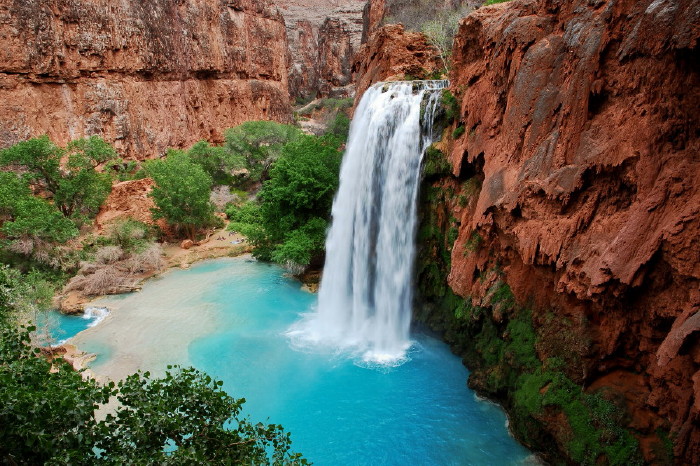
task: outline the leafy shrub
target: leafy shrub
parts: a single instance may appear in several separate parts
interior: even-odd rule
[[[326,133],[336,137],[343,142],[347,141],[351,120],[344,112],[340,111],[336,115],[328,127]]]
[[[483,242],[483,237],[477,232],[479,231],[474,230],[465,244],[464,249],[468,252],[474,252],[478,250]]]
[[[449,174],[451,173],[451,167],[444,153],[438,149],[433,144],[427,148],[424,158],[422,174],[427,178]]]
[[[466,130],[464,125],[460,125],[456,127],[452,134],[452,138],[454,139],[458,139],[460,137],[464,134]]]
[[[133,160],[125,160],[120,157],[116,157],[109,160],[104,163],[104,172],[109,174],[113,178],[122,181],[137,179],[137,173],[139,169],[139,166],[137,162]]]
[[[460,19],[466,16],[472,11],[472,7],[467,2],[459,1],[446,2],[438,4],[429,0],[387,0],[387,13],[385,23],[402,23],[406,29],[424,33],[428,40],[439,52],[445,68],[449,68],[454,36],[457,32]]]
[[[460,108],[458,100],[450,90],[444,89],[442,93],[441,100],[442,105],[445,111],[445,118],[447,122],[454,121],[460,117]]]
[[[262,219],[264,228],[271,242],[283,246],[270,256],[276,261],[283,263],[290,261],[305,266],[323,253],[323,241],[319,239],[319,231],[325,232],[325,224],[329,216],[334,194],[337,188],[341,157],[336,140],[311,136],[301,136],[285,146],[282,155],[270,172],[270,178],[264,185],[260,193]]]
[[[210,195],[212,184],[212,179],[199,165],[191,161],[189,157],[183,151],[169,150],[166,159],[148,161],[146,165],[146,171],[153,178],[155,185],[150,194],[156,206],[152,211],[154,219],[163,218],[171,225],[183,231],[189,239],[194,239],[197,230],[214,224],[215,218],[213,214],[214,208],[210,200]]]
[[[270,178],[264,184],[256,201],[249,201],[239,206],[231,204],[225,209],[230,222],[229,229],[241,232],[255,248],[253,254],[260,259],[278,262],[295,271],[302,270],[323,254],[324,241],[334,193],[337,188],[341,154],[338,149],[338,139],[303,135],[296,138],[282,148],[279,158],[270,171]]]
[[[50,361],[30,345],[30,333],[35,327],[18,328],[3,323],[0,327],[0,409],[0,458],[14,464],[307,464],[301,456],[292,452],[290,436],[278,425],[255,424],[242,414],[243,399],[234,399],[222,390],[223,383],[193,368],[169,367],[162,378],[154,378],[147,372],[130,375],[116,386],[111,382],[103,386],[75,371],[61,358]],[[114,396],[118,408],[98,422],[95,415],[97,408],[104,406]]]
[[[108,237],[111,244],[118,246],[126,252],[137,252],[147,247],[154,238],[154,229],[152,226],[129,217],[117,221],[111,226]]]
[[[33,316],[37,311],[47,308],[50,304],[56,287],[55,283],[57,280],[53,277],[49,277],[35,270],[23,274],[18,270],[6,264],[0,264],[0,325],[17,321],[25,321]]]
[[[249,179],[253,181],[263,181],[268,178],[268,172],[273,162],[279,158],[284,145],[301,135],[301,131],[296,127],[269,121],[250,121],[225,131],[225,137],[226,141],[225,148],[230,153],[243,158]]]

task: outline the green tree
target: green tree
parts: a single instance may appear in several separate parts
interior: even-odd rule
[[[26,274],[19,273],[20,271],[5,264],[0,264],[0,325],[34,318],[37,310],[49,308],[55,289],[52,283],[36,271],[32,271]]]
[[[151,379],[149,373],[135,373],[119,383],[117,399],[121,405],[114,415],[110,415],[98,426],[99,438],[96,446],[103,451],[101,459],[110,464],[283,464],[295,463],[306,464],[299,455],[290,452],[291,442],[290,436],[278,425],[253,424],[249,419],[240,415],[245,399],[234,399],[222,390],[222,382],[192,368],[179,369],[170,367],[163,378]]]
[[[96,172],[96,168],[101,164],[109,160],[116,158],[117,154],[111,146],[97,136],[76,140],[69,143],[66,152],[68,158],[63,172],[59,190],[54,193],[54,200],[64,214],[69,217],[80,215],[89,218],[94,217],[99,211],[100,207],[107,197],[111,189],[112,179],[108,174]]]
[[[291,437],[279,425],[255,423],[242,415],[243,399],[234,399],[222,389],[223,383],[193,368],[168,367],[164,377],[154,378],[148,373],[138,373],[130,376],[116,386],[112,383],[101,385],[91,379],[85,379],[61,358],[51,360],[30,342],[34,327],[17,327],[17,314],[22,312],[23,303],[36,299],[36,292],[31,288],[35,278],[5,266],[0,266],[0,461],[4,464],[104,464],[108,465],[121,464],[307,464],[300,455],[291,452]],[[103,407],[111,399],[117,399],[118,408],[101,420],[96,419],[96,410]]]
[[[146,165],[146,171],[153,179],[156,185],[150,194],[156,205],[153,214],[154,218],[163,218],[171,225],[183,230],[188,238],[194,239],[197,229],[212,225],[215,219],[213,215],[214,209],[213,205],[210,201],[210,194],[212,186],[212,179],[199,165],[191,161],[189,157],[183,151],[170,150],[165,159],[149,161]]]
[[[267,179],[268,171],[273,163],[280,155],[285,144],[301,135],[301,131],[296,127],[269,121],[250,121],[225,131],[226,148],[230,153],[243,157],[250,179],[254,181]]]
[[[91,379],[85,379],[60,358],[49,362],[30,342],[30,327],[19,330],[3,323],[0,328],[0,458],[7,464],[294,464],[307,464],[299,454],[291,453],[291,437],[278,425],[254,424],[240,413],[244,399],[234,399],[222,390],[222,383],[192,368],[170,368],[162,378],[151,378],[150,373],[139,373],[129,376],[116,387],[111,383],[102,387]],[[106,403],[114,395],[120,406],[100,422],[95,419],[95,410]]]
[[[263,223],[262,210],[259,201],[249,201],[239,206],[231,205],[227,208],[226,213],[230,221],[227,229],[239,232],[245,236],[250,244],[255,248],[254,254],[256,258],[263,260],[272,260],[272,253],[275,246]]]
[[[0,172],[0,232],[11,242],[23,239],[37,240],[53,242],[64,242],[77,235],[78,231],[72,221],[62,215],[55,207],[45,200],[33,196],[26,180],[11,172]]]
[[[52,195],[54,204],[64,216],[82,221],[84,217],[94,217],[109,193],[111,185],[111,177],[95,170],[98,165],[115,156],[114,149],[97,136],[72,141],[65,150],[52,143],[46,135],[22,142],[0,152],[0,162],[4,166],[16,167],[26,172],[26,178],[31,182],[43,187]]]
[[[329,125],[326,134],[336,137],[342,142],[346,142],[348,137],[351,120],[343,110],[339,110]]]
[[[330,138],[319,138],[312,136],[301,136],[285,146],[281,156],[270,171],[270,179],[266,181],[260,193],[262,222],[271,241],[277,245],[271,255],[272,260],[282,263],[290,263],[305,267],[323,254],[323,242],[334,194],[337,188],[341,156],[337,140]]]
[[[212,177],[215,184],[224,185],[233,183],[233,171],[245,168],[246,164],[246,160],[241,154],[233,153],[225,147],[211,145],[206,141],[202,140],[194,144],[187,152],[191,160],[201,166],[207,174]]]
[[[92,448],[95,443],[95,429],[97,424],[94,418],[94,412],[98,404],[106,402],[111,392],[111,387],[100,387],[93,381],[82,379],[81,374],[72,370],[69,365],[61,360],[51,362],[37,354],[40,350],[30,347],[30,332],[35,329],[31,327],[18,331],[7,324],[0,327],[0,435],[0,456],[5,464],[87,464],[94,455]]]

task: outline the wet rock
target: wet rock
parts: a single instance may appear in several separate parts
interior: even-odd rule
[[[406,31],[403,26],[399,25],[387,25],[377,29],[363,45],[355,58],[353,69],[356,81],[356,103],[367,88],[376,82],[385,81],[411,79],[426,79],[433,73],[443,68],[438,51],[429,43],[424,35],[420,33]]]

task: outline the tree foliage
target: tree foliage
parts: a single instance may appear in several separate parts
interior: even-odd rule
[[[234,181],[233,176],[234,171],[245,168],[246,164],[246,160],[242,154],[231,152],[227,147],[217,146],[213,146],[206,141],[202,140],[194,144],[187,152],[191,160],[201,166],[204,171],[212,178],[214,184],[221,185],[225,185],[230,184]]]
[[[226,149],[231,153],[243,157],[251,180],[258,181],[267,179],[268,171],[273,163],[280,155],[285,144],[301,135],[301,131],[296,127],[269,121],[250,121],[225,131]]]
[[[19,273],[20,271],[5,264],[0,264],[0,325],[7,324],[32,317],[40,309],[44,309],[49,306],[55,290],[53,284],[38,272],[32,271],[26,274]]]
[[[295,268],[308,266],[314,259],[322,256],[325,236],[334,194],[337,188],[341,156],[336,139],[327,137],[323,138],[303,135],[296,138],[283,147],[280,157],[270,171],[270,179],[265,182],[259,194],[259,203],[249,203],[227,210],[232,223],[232,228],[245,234],[256,248],[254,253],[258,258],[275,261]]]
[[[74,220],[81,221],[85,218],[94,217],[109,193],[111,186],[111,179],[108,175],[94,170],[98,165],[115,156],[114,149],[97,136],[72,141],[65,150],[51,142],[47,136],[43,136],[22,142],[0,152],[0,161],[3,166],[11,166],[23,170],[28,181],[41,187],[51,194],[54,204],[63,215]]]
[[[33,326],[18,332],[8,326],[4,326],[0,343],[0,430],[0,455],[7,464],[42,464],[49,463],[72,464],[86,464],[93,454],[95,428],[97,424],[94,418],[94,411],[98,403],[105,403],[111,391],[109,387],[99,387],[94,381],[84,381],[79,373],[75,372],[65,362],[57,361],[53,364],[36,354],[38,350],[33,349],[29,343],[29,332]]]
[[[0,357],[0,455],[4,462],[12,464],[282,464],[307,464],[299,455],[291,452],[291,437],[278,425],[254,424],[240,413],[244,399],[234,399],[222,390],[222,383],[193,368],[170,368],[162,378],[152,378],[148,372],[130,375],[116,387],[111,383],[102,387],[91,379],[85,379],[61,359],[49,361],[30,345],[30,327],[18,331],[4,324],[1,329]],[[109,401],[110,397],[115,397],[120,407],[100,421],[96,420],[95,410]]]
[[[330,135],[337,138],[342,142],[346,142],[349,134],[351,120],[343,110],[339,110],[333,118],[328,126],[326,134]]]
[[[0,231],[10,241],[30,237],[44,241],[59,242],[64,242],[77,235],[78,231],[74,223],[69,219],[65,217],[52,205],[48,201],[34,196],[29,188],[28,181],[12,172],[0,172],[0,221],[2,225]]]
[[[12,269],[0,266],[0,460],[5,464],[74,464],[78,465],[155,464],[307,464],[298,454],[291,452],[291,437],[280,425],[254,423],[242,414],[243,399],[234,399],[223,390],[222,383],[193,368],[168,367],[164,377],[154,378],[148,372],[133,374],[118,384],[100,385],[92,379],[85,379],[61,358],[50,360],[42,351],[32,346],[30,336],[35,327],[16,327],[13,315],[17,309],[17,303],[30,298],[30,291],[22,283],[24,278]],[[112,410],[101,420],[95,416],[98,408]],[[103,408],[110,399],[116,400],[118,408]]]
[[[117,395],[120,407],[97,426],[99,435],[96,445],[102,452],[101,460],[110,464],[274,464],[305,463],[299,455],[290,452],[291,444],[290,436],[280,425],[256,423],[241,415],[244,399],[234,399],[222,390],[223,383],[193,368],[169,368],[164,377],[153,379],[148,372],[133,374],[118,384]]]
[[[152,210],[154,219],[163,218],[172,226],[182,229],[189,238],[194,239],[197,229],[211,225],[214,221],[213,213],[214,209],[210,199],[210,194],[213,182],[210,176],[203,170],[201,166],[195,163],[183,151],[170,150],[165,159],[150,161],[146,164],[146,171],[153,179],[156,185],[150,193],[157,207]]]

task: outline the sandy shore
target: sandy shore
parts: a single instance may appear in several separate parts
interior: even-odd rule
[[[99,325],[85,330],[63,345],[66,351],[63,357],[77,370],[84,370],[84,375],[101,381],[118,380],[156,361],[161,361],[166,354],[173,364],[187,364],[186,350],[182,344],[191,335],[200,335],[214,330],[214,323],[208,320],[206,312],[193,313],[175,309],[194,293],[204,292],[208,285],[203,282],[194,287],[190,279],[185,279],[165,288],[157,286],[164,277],[168,277],[174,269],[185,269],[198,262],[209,259],[240,256],[248,253],[253,249],[240,234],[226,231],[225,227],[216,231],[206,239],[185,250],[179,244],[165,243],[163,248],[167,269],[160,273],[145,274],[139,277],[140,283],[139,301],[147,303],[150,309],[147,314],[131,305],[134,294],[94,297],[88,297],[76,292],[60,296],[60,308],[64,311],[78,313],[91,306],[108,308],[111,312]],[[93,369],[89,369],[87,365],[96,360],[96,354],[106,351],[118,353],[109,363],[103,366],[98,359],[93,366],[99,367],[99,374]],[[156,349],[152,349],[153,343],[143,330],[156,327],[163,337]],[[114,342],[97,351],[93,348],[99,340]]]
[[[247,242],[245,237],[237,233],[229,232],[225,227],[213,232],[210,236],[187,249],[182,248],[180,243],[166,243],[162,245],[167,270],[174,267],[187,268],[199,261],[221,257],[233,257],[252,252],[253,247]],[[100,297],[84,295],[81,291],[71,291],[55,296],[54,301],[55,307],[67,314],[82,314],[85,308],[92,305],[91,303]],[[136,289],[140,288],[146,280],[158,276],[164,272],[153,271],[149,273],[144,273],[137,277],[139,282]]]
[[[174,269],[147,281],[139,292],[130,294],[104,297],[91,302],[90,306],[107,307],[111,312],[100,324],[86,329],[71,339],[67,347],[66,359],[77,368],[85,368],[90,363],[89,376],[102,380],[119,380],[139,370],[148,370],[157,374],[165,370],[164,361],[170,364],[189,365],[188,346],[199,337],[213,332],[217,329],[216,306],[206,301],[205,296],[227,278],[225,273],[207,272],[186,274]],[[94,353],[99,354],[95,360]]]

